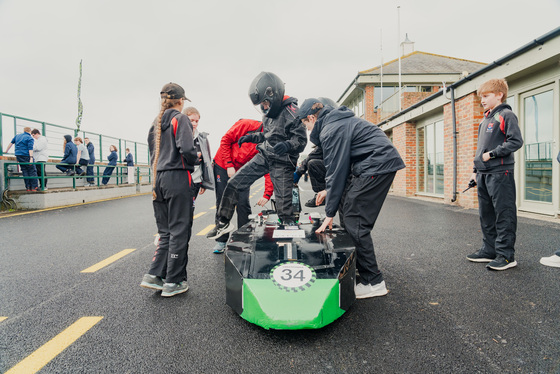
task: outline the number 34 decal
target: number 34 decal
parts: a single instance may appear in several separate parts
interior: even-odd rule
[[[297,262],[290,262],[277,265],[271,271],[271,280],[281,289],[287,291],[295,291],[293,292],[303,291],[310,287],[315,281],[316,275],[314,269],[305,264]]]

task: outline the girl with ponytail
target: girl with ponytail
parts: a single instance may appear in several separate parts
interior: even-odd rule
[[[149,270],[144,276],[140,285],[143,287],[162,291],[162,296],[169,297],[188,291],[186,266],[188,261],[188,247],[191,234],[192,210],[191,174],[197,159],[197,152],[194,146],[192,125],[187,116],[181,113],[186,99],[184,89],[176,83],[168,83],[160,91],[161,105],[159,114],[153,123],[148,135],[148,141],[152,166],[153,206],[159,237],[158,245]]]

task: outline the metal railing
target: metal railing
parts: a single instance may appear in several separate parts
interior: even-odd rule
[[[8,114],[0,112],[0,156],[4,155],[3,151],[15,135],[23,132],[24,127],[36,128],[40,130],[42,135],[46,137],[49,144],[49,158],[58,159],[62,159],[64,151],[64,135],[80,136],[83,139],[87,137],[95,145],[95,157],[97,161],[102,161],[109,153],[109,146],[113,145],[117,147],[119,160],[124,159],[124,149],[129,148],[134,157],[135,163],[141,165],[149,165],[149,150],[147,144],[109,136],[92,132],[82,130],[78,132],[75,128],[66,127],[46,122]]]
[[[10,181],[15,180],[36,179],[41,182],[39,190],[45,190],[45,181],[53,179],[57,180],[64,179],[72,179],[71,188],[83,187],[77,185],[78,179],[84,180],[84,183],[88,179],[94,179],[97,187],[101,186],[103,178],[108,178],[108,182],[114,180],[114,185],[128,185],[128,166],[119,165],[115,166],[111,166],[99,164],[89,165],[78,165],[62,163],[30,163],[4,162],[4,182],[7,190],[14,190],[10,185]],[[71,169],[78,166],[85,169],[89,166],[94,169],[93,175],[69,175],[59,172],[56,174],[45,172],[46,166],[55,166],[60,165]],[[135,166],[135,184],[151,184],[152,180],[151,168],[148,166]],[[43,165],[41,175],[33,176],[25,176],[18,170],[20,165],[33,165],[34,168],[37,165]],[[106,168],[114,168],[112,175],[104,175],[103,172]],[[67,188],[71,186],[64,185],[56,187]]]

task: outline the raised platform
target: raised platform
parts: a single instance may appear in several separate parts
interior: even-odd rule
[[[15,191],[10,193],[10,197],[16,201],[18,209],[41,209],[89,202],[106,199],[128,196],[143,193],[151,192],[152,186],[147,184],[137,185],[125,185],[111,185],[104,187],[77,187],[76,189],[64,188],[57,188],[44,191],[35,192]]]

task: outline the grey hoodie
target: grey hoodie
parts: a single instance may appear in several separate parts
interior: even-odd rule
[[[193,139],[192,126],[187,116],[174,109],[169,109],[164,112],[161,122],[161,133],[159,158],[157,166],[157,171],[172,170],[183,170],[194,171],[194,164],[197,158],[197,154]],[[150,153],[150,159],[152,163],[155,155],[155,126],[157,123],[157,117],[149,130],[148,138],[148,142]]]

